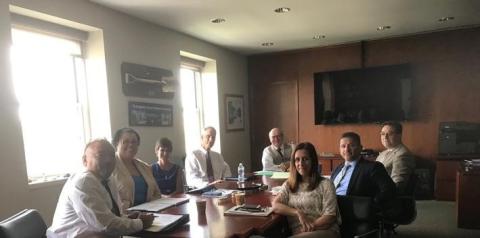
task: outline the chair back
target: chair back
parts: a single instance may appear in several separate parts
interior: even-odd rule
[[[403,225],[407,225],[411,223],[416,219],[417,213],[416,209],[415,192],[418,180],[417,174],[411,174],[410,178],[406,188],[405,193],[396,197],[392,204],[393,204],[391,210],[386,211],[384,218],[384,222],[387,224]]]
[[[0,238],[41,238],[46,237],[47,226],[38,211],[34,209],[26,209],[0,222]]]
[[[365,234],[371,233],[372,231],[376,231],[378,224],[378,219],[373,205],[373,201],[371,197],[353,196],[337,196],[337,201],[340,212],[342,223],[340,227],[342,237],[352,237],[360,235]]]
[[[401,195],[410,196],[413,198],[414,198],[417,186],[418,180],[419,180],[418,176],[414,173],[412,173],[408,181],[405,191],[405,193]]]

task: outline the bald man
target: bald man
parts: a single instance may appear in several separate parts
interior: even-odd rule
[[[288,144],[285,144],[283,141],[284,138],[283,133],[279,128],[272,128],[269,133],[269,137],[271,144],[264,149],[262,155],[262,163],[264,171],[285,171],[289,168],[289,163],[292,151],[292,147]]]
[[[134,233],[151,226],[153,221],[153,216],[145,214],[135,214],[130,218],[122,215],[118,205],[119,196],[113,181],[108,180],[115,167],[115,151],[113,147],[107,140],[101,139],[97,139],[87,144],[82,159],[86,171],[72,175],[65,184],[59,198],[51,227],[47,231],[47,237],[57,238],[78,237],[117,237]]]
[[[187,155],[185,162],[186,181],[188,185],[196,188],[200,188],[220,182],[226,177],[231,176],[230,168],[220,153],[211,150],[215,142],[216,136],[216,130],[212,127],[206,127],[203,131],[201,137],[201,148],[193,151],[193,152]]]

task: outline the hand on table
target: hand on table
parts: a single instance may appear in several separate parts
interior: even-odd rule
[[[154,218],[153,214],[141,213],[138,215],[138,219],[142,220],[143,226],[144,229],[150,227],[152,225]]]

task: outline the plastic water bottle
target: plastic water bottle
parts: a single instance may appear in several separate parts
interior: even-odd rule
[[[242,163],[240,163],[238,167],[238,182],[244,182],[245,180],[245,169]]]

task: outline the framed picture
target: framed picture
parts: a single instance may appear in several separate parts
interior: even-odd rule
[[[129,126],[139,126],[162,127],[169,127],[173,126],[173,107],[170,105],[155,104],[151,103],[135,102],[129,102],[128,106],[129,118]]]
[[[243,96],[241,95],[231,95],[227,94],[226,96],[225,94],[226,117],[226,131],[244,130],[245,124],[245,118],[244,105]]]

